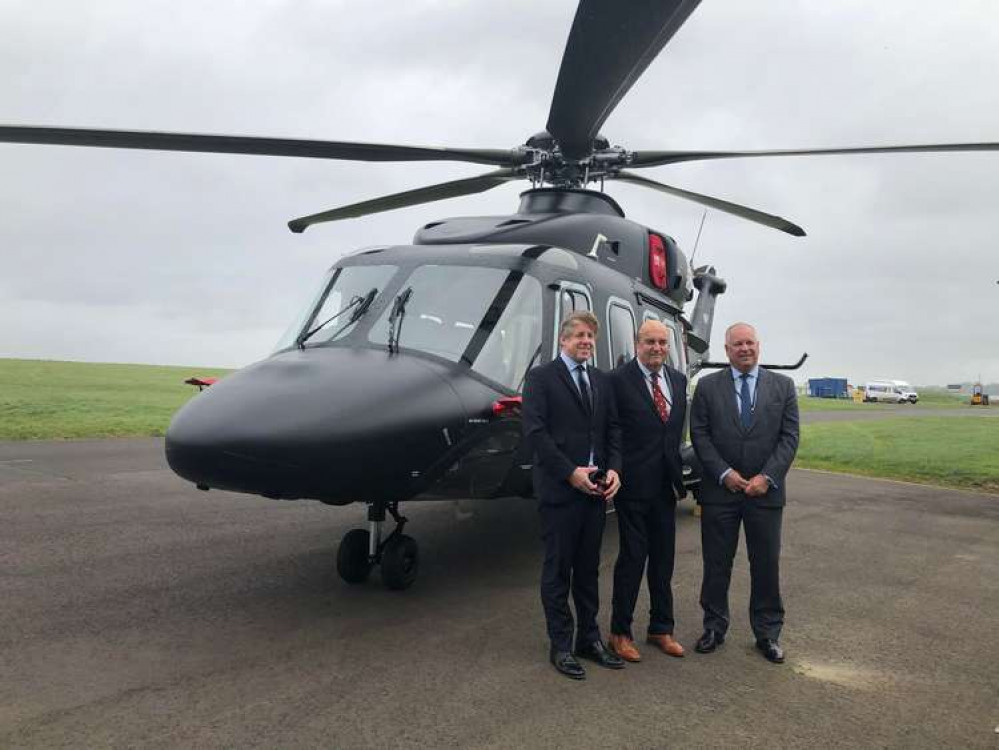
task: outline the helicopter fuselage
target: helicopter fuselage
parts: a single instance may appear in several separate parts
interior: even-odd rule
[[[175,417],[166,436],[167,459],[176,473],[200,486],[288,499],[311,498],[332,504],[442,498],[479,498],[530,494],[530,458],[522,443],[517,397],[528,369],[556,356],[558,322],[572,310],[586,308],[597,314],[601,327],[594,364],[607,370],[633,357],[635,332],[645,318],[661,319],[673,332],[672,365],[687,368],[682,301],[689,297],[689,266],[672,241],[658,234],[672,285],[657,289],[649,275],[650,231],[615,212],[579,213],[580,201],[594,201],[588,191],[529,191],[526,198],[550,210],[432,223],[418,232],[415,245],[369,248],[342,259],[331,268],[321,288],[274,354],[225,378],[191,400]]]

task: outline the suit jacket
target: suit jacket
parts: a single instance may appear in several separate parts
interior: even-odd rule
[[[542,504],[558,505],[572,501],[580,493],[567,481],[576,467],[588,465],[592,445],[595,464],[601,469],[621,472],[621,440],[615,400],[606,374],[593,367],[587,368],[593,403],[592,413],[586,411],[574,380],[561,358],[530,370],[524,386],[522,413],[524,436],[534,457],[533,473],[534,489]]]
[[[799,421],[796,391],[792,379],[760,367],[752,421],[747,429],[742,427],[731,370],[727,368],[699,380],[691,405],[690,430],[693,447],[703,467],[700,501],[704,504],[738,503],[745,496],[740,493],[732,493],[718,482],[725,469],[732,468],[747,479],[762,473],[771,478],[775,484],[755,502],[764,507],[782,507],[785,503],[785,480],[795,455],[799,440]]]
[[[672,401],[669,419],[664,423],[656,409],[647,381],[637,362],[634,358],[611,372],[611,380],[615,395],[622,434],[622,486],[616,499],[627,501],[660,498],[667,499],[682,498],[685,494],[680,453],[686,410],[686,377],[671,367],[664,367],[664,373],[668,378]]]

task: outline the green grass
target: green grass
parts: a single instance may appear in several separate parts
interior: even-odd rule
[[[0,359],[0,440],[19,440],[163,435],[174,412],[197,392],[182,381],[191,376],[220,376],[230,371],[213,368],[81,363],[34,360]]]
[[[800,411],[847,411],[900,409],[911,408],[910,404],[892,404],[853,402],[847,399],[833,399],[802,396],[798,398]],[[927,390],[919,392],[918,407],[944,408],[960,407],[968,404],[968,396],[950,393],[944,390]]]
[[[852,473],[999,493],[999,419],[963,417],[910,417],[897,419],[814,423],[803,425],[801,443],[796,464],[800,467]]]

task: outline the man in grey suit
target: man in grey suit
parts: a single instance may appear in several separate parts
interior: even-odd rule
[[[751,574],[750,618],[758,649],[770,662],[783,663],[784,653],[778,642],[785,615],[779,588],[779,563],[782,513],[786,497],[786,477],[798,447],[799,425],[796,391],[792,379],[758,367],[760,347],[754,327],[746,323],[737,323],[726,329],[725,348],[731,367],[700,379],[691,404],[690,429],[692,443],[704,471],[700,490],[703,575],[700,602],[704,612],[704,633],[694,647],[700,653],[710,653],[723,643],[729,624],[728,592],[740,525],[744,527]]]

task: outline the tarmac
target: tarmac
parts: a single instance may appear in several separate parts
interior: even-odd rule
[[[336,508],[194,489],[165,468],[161,439],[0,444],[0,748],[338,747],[537,747],[998,748],[999,737],[999,497],[795,469],[790,477],[782,562],[787,664],[771,665],[755,651],[747,620],[748,570],[741,548],[731,591],[733,623],[724,647],[709,656],[692,653],[700,628],[698,590],[701,572],[699,529],[688,499],[679,508],[675,591],[678,639],[688,647],[688,657],[674,660],[641,645],[644,661],[617,672],[590,666],[584,682],[563,679],[549,666],[538,589],[541,549],[533,500],[403,505],[422,553],[419,580],[405,593],[383,590],[376,570],[368,583],[354,586],[341,582],[332,567],[338,541],[348,529],[363,524],[363,506]],[[608,522],[601,573],[602,625],[606,627],[617,538],[613,517]],[[639,632],[647,622],[644,591],[635,618]]]

